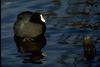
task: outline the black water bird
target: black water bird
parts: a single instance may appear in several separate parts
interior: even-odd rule
[[[25,12],[20,13],[17,17],[17,19],[14,25],[14,39],[19,53],[20,52],[23,54],[21,55],[28,56],[31,61],[32,62],[36,62],[34,61],[41,59],[39,58],[43,58],[42,52],[41,50],[46,44],[46,39],[44,33],[45,35],[46,28],[45,21],[42,14],[37,12],[23,11]]]

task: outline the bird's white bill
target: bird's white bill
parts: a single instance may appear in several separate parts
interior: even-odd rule
[[[42,13],[40,16],[42,21],[45,23],[45,19],[43,18]]]

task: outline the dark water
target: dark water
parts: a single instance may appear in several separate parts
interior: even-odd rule
[[[82,60],[83,56],[82,38],[87,35],[92,37],[93,40],[95,44],[96,50],[96,57],[93,61],[92,63],[92,67],[100,67],[100,32],[100,28],[99,28],[95,30],[88,28],[83,29],[75,28],[71,28],[67,25],[73,23],[85,22],[86,23],[95,24],[96,22],[100,23],[100,6],[100,1],[98,0],[97,1],[93,6],[87,5],[85,2],[85,0],[54,0],[58,2],[54,2],[53,0],[2,0],[1,10],[1,36],[1,54],[2,66],[5,67],[43,67],[52,67],[50,66],[57,67],[88,67],[88,65]],[[15,43],[13,39],[13,32],[12,28],[14,23],[16,20],[16,15],[23,11],[29,11],[38,11],[44,14],[48,14],[45,16],[47,29],[46,32],[47,44],[43,50],[47,55],[43,64],[23,64],[22,62],[22,58],[17,56],[20,54],[17,51]],[[84,12],[89,12],[89,15],[85,15],[79,14],[78,13],[83,11]],[[97,13],[99,13],[99,14],[95,15]]]

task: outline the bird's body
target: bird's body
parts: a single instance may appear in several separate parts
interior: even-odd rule
[[[21,12],[23,13],[19,14],[17,20],[14,25],[14,38],[19,52],[23,53],[24,55],[30,53],[31,56],[33,56],[31,59],[37,56],[41,56],[42,53],[41,50],[46,44],[46,39],[44,34],[46,29],[45,23],[41,20],[41,16],[39,15],[42,15],[38,13],[34,13],[26,11],[27,12]]]
[[[42,34],[43,28],[42,30],[42,26],[43,25],[39,24],[29,22],[27,23],[20,23],[15,25],[17,25],[16,29],[18,29],[16,32],[17,36],[23,37],[27,36],[28,37],[35,37],[41,34]],[[21,34],[20,35],[20,33],[21,33]]]

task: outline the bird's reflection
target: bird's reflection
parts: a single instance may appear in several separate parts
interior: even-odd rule
[[[93,60],[96,55],[96,50],[95,45],[94,45],[91,37],[90,36],[86,36],[85,38],[84,36],[83,44],[84,52],[84,56],[86,60],[86,61],[90,61]]]
[[[15,37],[15,41],[19,41],[20,42],[16,42],[19,43],[19,46],[17,45],[18,52],[20,52],[23,59],[23,61],[21,62],[26,63],[33,63],[42,64],[43,63],[43,59],[45,56],[45,54],[42,50],[42,49],[46,44],[46,40],[45,36],[41,37],[40,39],[34,40],[29,40],[28,42],[28,40],[24,42],[21,41],[22,40],[16,39],[19,37]]]

